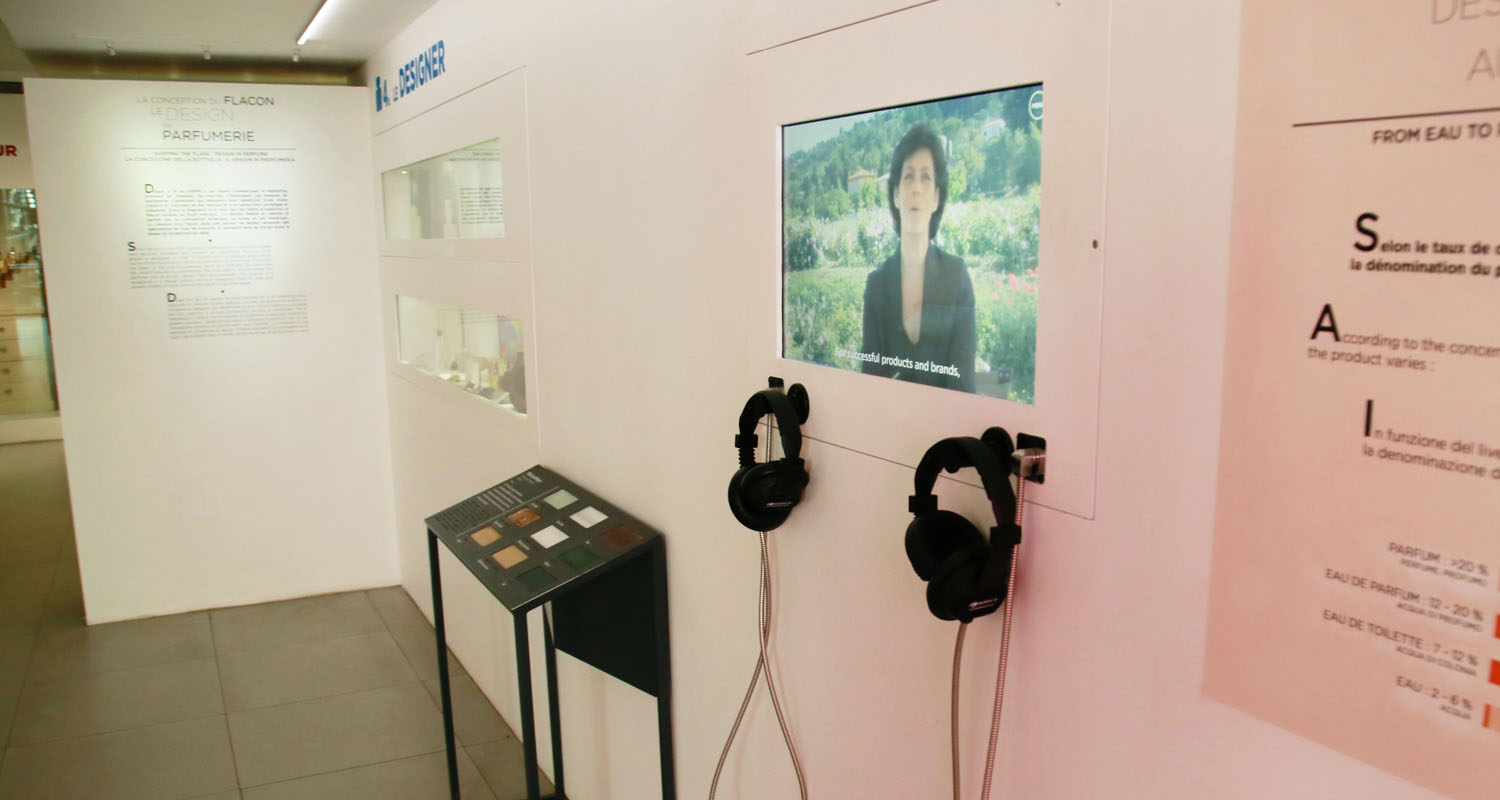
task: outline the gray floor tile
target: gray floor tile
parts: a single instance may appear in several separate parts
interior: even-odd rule
[[[438,679],[438,673],[434,632],[431,626],[424,626],[420,628],[404,626],[390,629],[390,633],[406,657],[410,666],[422,681],[434,681]],[[450,649],[448,656],[450,676],[468,675]]]
[[[65,545],[67,551],[58,563],[51,588],[51,592],[56,593],[66,592],[81,595],[81,580],[78,565],[76,558],[65,557],[71,553],[71,545]]]
[[[10,747],[0,768],[0,800],[176,800],[229,791],[235,788],[234,764],[223,717],[219,716],[24,747]]]
[[[56,570],[58,564],[54,562],[41,564],[22,564],[7,566],[0,566],[0,598],[22,598],[45,595],[50,591]]]
[[[226,707],[235,711],[415,682],[417,678],[388,632],[377,633],[299,645],[273,650],[258,650],[221,656],[219,660]]]
[[[29,595],[17,597],[0,597],[0,647],[4,647],[4,643],[16,638],[34,637],[40,629],[42,619],[49,600],[49,595]],[[0,659],[4,659],[4,654],[0,652]]]
[[[12,747],[221,714],[224,712],[214,659],[169,663],[79,676],[41,683],[29,680],[21,694],[11,738]]]
[[[389,628],[405,627],[430,628],[430,624],[402,586],[392,586],[365,592],[374,606]]]
[[[66,538],[71,536],[72,522],[65,488],[38,486],[34,493],[17,492],[14,487],[6,487],[3,497],[10,501],[7,505],[8,513],[0,518],[0,534],[8,538],[45,536]]]
[[[0,756],[3,756],[4,751],[8,744],[9,735],[14,718],[14,714],[21,691],[21,685],[18,681],[11,683],[0,683]]]
[[[6,656],[5,649],[13,638],[32,638],[39,634],[66,627],[81,628],[85,626],[81,593],[53,593],[23,597],[0,598],[0,662],[4,661]],[[3,679],[3,664],[0,664],[0,679]]]
[[[0,684],[19,683],[23,678],[35,644],[35,636],[17,636],[0,639]]]
[[[45,635],[63,629],[81,629],[87,626],[81,592],[69,593],[54,592],[46,596],[41,620],[40,634]]]
[[[67,543],[62,537],[55,535],[34,535],[12,535],[0,536],[0,566],[54,563],[58,561],[63,550]]]
[[[462,745],[475,745],[515,737],[486,696],[469,675],[450,677],[451,695],[453,705],[456,735]],[[440,684],[435,681],[424,681],[424,685],[441,711]]]
[[[244,607],[216,610],[211,613],[215,646],[219,654],[223,654],[273,648],[379,632],[386,627],[363,591],[347,593],[276,602]]]
[[[438,751],[443,747],[441,716],[422,687],[416,683],[228,714],[241,787],[250,787]]]
[[[90,626],[58,628],[42,634],[28,676],[28,681],[46,681],[68,676],[115,670],[147,665],[209,658],[214,655],[207,613],[200,612]]]
[[[327,800],[331,798],[357,798],[361,800],[447,800],[450,796],[445,752],[439,752],[247,789],[243,792],[245,800]],[[461,796],[466,800],[494,800],[486,783],[468,756],[460,749],[458,757]]]
[[[465,748],[484,778],[496,800],[520,800],[527,796],[523,764],[524,757],[521,742],[515,738]],[[547,794],[553,790],[553,785],[546,775],[538,771],[542,794]]]
[[[0,683],[19,683],[26,675],[26,665],[31,661],[31,651],[36,645],[36,636],[22,635],[0,638]]]

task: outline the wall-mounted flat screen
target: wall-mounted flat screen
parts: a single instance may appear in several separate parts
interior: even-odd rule
[[[1034,402],[1041,202],[1042,84],[1033,84],[782,126],[783,357],[1030,404]]]

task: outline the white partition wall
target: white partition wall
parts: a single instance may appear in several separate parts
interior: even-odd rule
[[[35,157],[67,460],[84,594],[90,623],[389,584],[398,573],[392,540],[388,432],[380,358],[380,324],[371,222],[368,130],[363,91],[345,88],[43,80],[26,81]]]
[[[424,95],[414,94],[374,114],[374,172],[381,180],[383,196],[375,203],[380,257],[396,502],[397,542],[405,581],[423,608],[430,608],[424,518],[541,461],[538,431],[547,411],[540,403],[530,239],[531,225],[526,73],[521,69],[504,69],[433,108],[416,105]],[[465,314],[504,318],[520,339],[510,343],[506,376],[525,375],[521,401],[502,408],[460,387],[467,379],[443,380],[408,363],[401,348],[426,336],[438,339],[428,319],[410,313],[413,305],[440,304]],[[510,616],[443,549],[448,635],[472,677],[509,719],[518,720]],[[487,155],[484,189],[491,209],[503,209],[503,225],[492,225],[471,238],[454,222],[463,200],[435,196],[468,167],[443,156],[478,149]],[[451,329],[443,331],[441,349],[451,373],[462,373],[460,349],[472,356],[479,349],[456,346]],[[414,164],[447,161],[425,172]],[[544,674],[539,646],[535,674]],[[544,760],[551,756],[544,737]],[[541,731],[547,731],[544,705]]]
[[[426,157],[493,136],[506,104],[468,120],[474,95],[523,85],[527,175],[525,249],[470,260],[456,249],[439,265],[384,259],[388,292],[426,290],[437,300],[501,297],[527,264],[535,360],[526,427],[415,378],[390,383],[402,582],[425,608],[430,594],[420,519],[539,460],[664,532],[669,560],[678,797],[705,797],[756,657],[758,542],[731,517],[724,490],[735,469],[734,424],[745,399],[775,373],[803,381],[812,399],[804,449],[812,479],[802,502],[771,538],[776,618],[771,657],[812,798],[934,798],[951,796],[947,709],[955,627],[931,617],[902,546],[913,467],[928,440],[1000,425],[1045,436],[1057,457],[1028,511],[993,798],[1432,798],[1428,791],[1207,698],[1202,691],[1224,346],[1241,4],[836,0],[821,2],[630,3],[442,0],[366,65],[383,82],[441,41],[446,69],[387,105],[370,104],[377,146],[436,130]],[[1026,407],[779,359],[778,127],[784,122],[1044,81],[1052,116],[1044,139],[1037,403]],[[576,800],[659,798],[651,700],[565,655],[558,659],[568,794]],[[451,645],[514,727],[518,721],[507,617],[453,564],[446,605]],[[717,795],[728,800],[797,797],[795,777],[765,692],[752,703]],[[962,681],[961,746],[964,798],[979,796],[1001,624],[991,616],[971,625]],[[940,482],[941,504],[988,527],[982,495],[970,471]],[[403,161],[378,155],[376,172]]]

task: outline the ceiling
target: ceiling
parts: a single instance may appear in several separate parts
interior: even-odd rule
[[[328,0],[329,8],[293,65],[296,40],[319,8],[321,0],[0,0],[0,79],[14,80],[26,75],[72,74],[81,71],[108,77],[113,72],[138,73],[152,65],[174,64],[170,77],[182,77],[183,68],[220,72],[238,65],[275,64],[278,71],[294,76],[297,71],[350,73],[433,4],[434,0]],[[213,60],[204,61],[205,47]]]

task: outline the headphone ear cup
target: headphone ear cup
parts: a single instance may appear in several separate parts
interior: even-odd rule
[[[979,578],[989,549],[984,544],[972,545],[952,554],[938,566],[927,586],[926,597],[929,609],[938,619],[945,620],[972,621],[974,614],[967,608],[978,589]]]
[[[728,487],[728,503],[733,514],[744,527],[763,532],[772,530],[784,523],[790,513],[792,506],[772,507],[767,504],[772,498],[777,479],[778,462],[759,464],[737,470]]]
[[[925,581],[932,580],[939,567],[954,554],[975,545],[984,546],[983,536],[974,525],[965,518],[953,512],[940,509],[916,515],[908,527],[905,538],[905,546],[908,557],[918,576]]]

